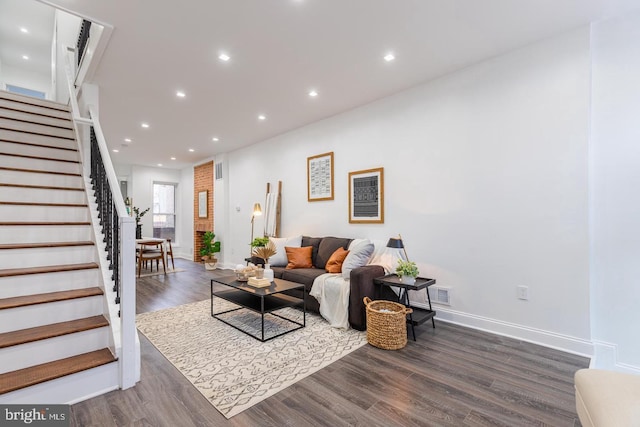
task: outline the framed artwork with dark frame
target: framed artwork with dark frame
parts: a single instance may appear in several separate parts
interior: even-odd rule
[[[313,156],[307,158],[307,180],[308,202],[328,200],[334,200],[334,152],[329,152]]]
[[[370,224],[379,223],[384,223],[384,172],[383,168],[370,169],[352,172],[349,173],[349,223],[366,223]]]
[[[207,192],[206,190],[204,191],[200,191],[198,194],[198,217],[201,218],[207,218],[208,214],[207,213],[207,205],[208,203]]]

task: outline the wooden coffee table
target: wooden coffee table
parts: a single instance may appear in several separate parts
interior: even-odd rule
[[[261,288],[254,287],[245,282],[236,280],[236,276],[225,276],[211,279],[211,316],[239,330],[252,337],[264,342],[285,334],[302,328],[306,326],[306,294],[304,285],[280,279],[274,279],[270,286]],[[226,313],[242,310],[247,309],[261,314],[261,335],[257,336],[244,330],[220,317]],[[265,339],[264,330],[264,322],[265,314],[276,316],[298,326]],[[303,323],[279,315],[274,311],[288,307],[301,306],[303,310]],[[213,311],[213,297],[218,297],[238,305],[239,307],[217,313]],[[284,294],[284,292],[295,289],[302,290],[303,298],[299,298]],[[230,288],[220,291],[214,291],[214,283],[222,284]]]

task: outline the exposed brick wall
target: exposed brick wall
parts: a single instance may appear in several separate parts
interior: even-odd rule
[[[201,262],[201,257],[199,253],[202,246],[202,237],[205,231],[213,231],[214,227],[213,194],[214,192],[214,161],[194,167],[194,262]],[[199,212],[198,206],[199,200],[199,193],[203,191],[207,191],[207,218],[201,218],[198,216]]]

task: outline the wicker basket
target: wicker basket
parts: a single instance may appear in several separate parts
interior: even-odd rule
[[[406,320],[406,315],[414,310],[399,303],[383,300],[372,301],[369,297],[364,297],[363,301],[366,307],[367,339],[370,344],[381,349],[394,350],[403,348],[407,343]]]

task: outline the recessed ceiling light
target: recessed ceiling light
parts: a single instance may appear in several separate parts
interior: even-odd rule
[[[120,151],[118,149],[114,149],[112,150],[114,153],[118,153]]]
[[[177,91],[176,94],[177,97],[184,98],[186,96],[185,92],[181,91]]]
[[[22,55],[22,58],[25,60],[29,60],[29,56],[27,55]]]
[[[21,32],[26,34],[29,33],[28,29],[24,27],[21,27],[20,30]]]
[[[173,160],[176,160],[176,157],[172,157],[169,159]]]
[[[393,53],[389,53],[385,55],[384,58],[385,61],[390,62],[394,60],[395,59],[395,55]]]
[[[228,54],[224,53],[220,53],[218,57],[221,60],[225,62],[229,61],[230,60],[230,56]]]
[[[192,152],[196,151],[195,150],[191,148],[187,151]]]
[[[218,142],[221,140],[217,137],[213,137],[212,140],[214,142]]]
[[[130,143],[133,141],[129,138],[124,138],[124,140],[126,143]]]
[[[316,90],[312,90],[308,93],[310,97],[316,97],[318,96],[318,92]]]
[[[150,127],[148,123],[141,123],[141,127],[145,128],[149,128]]]
[[[164,165],[162,163],[158,163],[157,165],[158,167],[162,167]]]
[[[261,122],[262,121],[266,120],[266,116],[261,114],[261,115],[258,116],[258,118]]]

